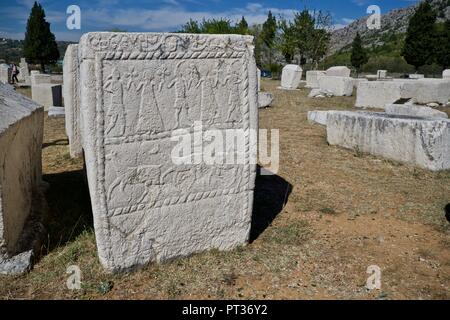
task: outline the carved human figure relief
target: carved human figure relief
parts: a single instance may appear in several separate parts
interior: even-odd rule
[[[156,97],[157,87],[157,83],[149,70],[144,72],[143,80],[140,84],[137,89],[141,91],[141,97],[139,111],[138,116],[137,133],[144,133],[148,132],[153,133],[158,133],[164,131],[164,127],[161,115]]]
[[[218,120],[219,114],[219,105],[217,102],[216,93],[216,89],[219,83],[219,75],[217,70],[219,69],[221,64],[217,63],[214,68],[208,71],[206,75],[203,79],[203,85],[201,107],[201,118],[204,123],[208,124],[212,124]]]
[[[230,67],[230,75],[225,79],[224,84],[229,83],[229,91],[228,106],[228,110],[226,118],[226,122],[237,122],[241,119],[240,100],[240,85],[242,81],[239,75],[232,65]]]
[[[105,83],[104,88],[105,91],[110,93],[110,102],[106,112],[106,124],[105,133],[110,136],[117,137],[124,135],[125,131],[126,121],[125,114],[125,110],[123,102],[123,84],[121,80],[121,75],[117,69],[113,69],[112,73]]]
[[[186,81],[180,69],[181,64],[182,66],[183,60],[176,65],[174,73],[174,79],[169,83],[168,88],[174,88],[175,94],[175,101],[174,105],[175,117],[175,124],[174,129],[178,128],[182,125],[188,120],[188,112],[189,107],[187,103],[186,96]]]

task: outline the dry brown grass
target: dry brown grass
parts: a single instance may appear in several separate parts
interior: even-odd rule
[[[45,178],[51,186],[47,194],[50,210],[47,243],[43,246],[41,258],[29,274],[16,277],[0,276],[0,297],[7,299],[28,298],[105,299],[183,299],[188,298],[211,299],[334,299],[449,299],[450,267],[450,228],[443,216],[443,206],[450,201],[450,172],[434,173],[352,151],[327,145],[325,128],[311,125],[306,121],[306,111],[317,109],[351,109],[355,98],[308,99],[306,90],[279,92],[276,82],[263,80],[263,88],[275,93],[274,107],[260,111],[260,128],[280,129],[281,163],[279,176],[258,178],[255,199],[254,226],[252,233],[253,242],[248,246],[229,252],[212,251],[160,265],[151,265],[144,269],[130,274],[112,275],[105,273],[98,263],[88,196],[82,172],[82,161],[70,159],[62,120],[46,120],[43,156]],[[75,293],[66,289],[66,267],[73,264],[79,265],[82,271],[83,290]],[[369,265],[379,265],[382,270],[382,290],[371,291],[365,290],[366,270]],[[282,203],[291,189],[287,204]]]

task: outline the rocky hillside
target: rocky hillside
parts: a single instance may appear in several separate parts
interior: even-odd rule
[[[407,30],[409,19],[415,11],[417,4],[405,8],[394,10],[382,16],[380,30],[369,30],[367,27],[367,16],[355,21],[346,27],[341,29],[335,30],[332,35],[330,50],[330,55],[340,50],[349,46],[358,32],[361,34],[366,43],[370,42],[371,45],[382,45],[383,43],[382,39],[386,34],[399,33],[403,33]],[[438,19],[441,21],[445,19],[450,19],[450,0],[433,0],[432,5],[438,13]]]

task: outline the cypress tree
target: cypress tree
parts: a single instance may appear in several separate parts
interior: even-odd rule
[[[437,41],[435,47],[435,60],[437,64],[443,67],[443,69],[450,67],[450,20],[446,20],[446,22],[439,26],[437,37]]]
[[[50,30],[50,25],[45,18],[45,13],[41,5],[35,2],[33,6],[27,22],[24,44],[24,56],[29,62],[36,63],[40,63],[42,72],[45,72],[45,65],[48,64],[54,63],[58,60],[60,55],[54,35]]]
[[[414,14],[410,19],[402,54],[408,64],[413,65],[417,71],[419,67],[433,62],[435,38],[436,34],[435,30],[436,14],[432,8],[429,0],[428,0],[421,3]]]
[[[359,33],[357,33],[352,45],[351,58],[351,62],[352,66],[356,68],[357,72],[358,75],[360,71],[362,66],[367,63],[369,59],[366,51],[364,47],[363,46],[361,37]]]

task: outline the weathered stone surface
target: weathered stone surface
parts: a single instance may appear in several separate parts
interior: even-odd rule
[[[4,83],[2,84],[7,84],[10,82],[11,76],[11,69],[10,65],[6,64],[0,64],[0,82]]]
[[[138,33],[89,33],[82,36],[78,47],[80,62],[80,125],[100,261],[108,271],[122,271],[154,261],[158,262],[214,248],[226,250],[245,244],[249,239],[256,167],[250,160],[255,146],[250,139],[250,131],[257,128],[257,73],[253,55],[252,37],[233,35],[205,35]],[[227,149],[226,154],[244,156],[241,164],[207,164],[201,161],[196,164],[175,164],[176,147],[181,139],[191,138],[195,128],[196,136],[208,129],[215,129],[223,133],[225,129],[239,129],[244,140],[242,153],[232,148]],[[197,148],[209,146],[197,140],[195,150],[187,154],[184,159],[203,154]],[[194,121],[202,121],[202,131],[194,125]]]
[[[318,89],[312,89],[309,94],[308,97],[312,98],[316,97],[320,95],[322,95],[322,90],[321,92],[320,88]]]
[[[335,96],[351,96],[353,92],[354,86],[354,79],[349,77],[330,76],[322,76],[318,78],[320,89],[323,93],[329,93]]]
[[[395,115],[383,113],[353,112],[342,111],[330,113],[327,119],[327,138],[330,145],[338,145],[346,148],[353,149],[394,160],[414,165],[434,171],[450,169],[450,120],[412,117]]]
[[[319,88],[318,78],[321,76],[322,76],[326,75],[326,71],[319,71],[316,70],[312,71],[307,71],[306,74],[306,87],[309,88]]]
[[[259,108],[265,108],[270,106],[274,99],[273,94],[272,94],[268,92],[259,92],[258,95],[258,102]]]
[[[257,70],[257,76],[258,84],[257,89],[259,93],[261,90],[261,71],[258,67]]]
[[[377,78],[380,79],[385,79],[387,76],[387,70],[378,70],[377,73]]]
[[[425,76],[422,74],[410,74],[409,77],[411,79],[423,79]]]
[[[51,83],[56,84],[63,84],[63,75],[59,74],[54,74],[50,75],[51,77]]]
[[[414,105],[394,104],[386,105],[385,112],[389,114],[393,114],[411,116],[419,117],[438,118],[448,118],[448,115],[444,112],[439,111],[432,108],[428,107]]]
[[[450,81],[437,79],[407,80],[396,80],[392,81],[381,81],[360,83],[357,90],[357,97],[355,105],[358,107],[365,107],[384,108],[385,105],[392,104],[402,99],[412,99],[412,102],[420,104],[426,104],[432,102],[436,102],[444,105],[450,98]]]
[[[326,70],[326,75],[329,76],[346,77],[350,77],[351,71],[348,67],[344,66],[334,66],[336,67],[332,67]]]
[[[43,84],[51,84],[51,75],[47,74],[42,74],[38,72],[32,72],[30,77],[31,79],[31,86]]]
[[[50,106],[48,110],[48,117],[53,118],[65,118],[65,109],[64,107],[54,106]]]
[[[281,83],[281,88],[291,90],[297,89],[299,86],[301,81],[302,75],[302,69],[300,66],[296,65],[287,65],[283,68],[282,72]]]
[[[69,148],[71,157],[78,157],[82,155],[82,148],[80,126],[80,108],[79,85],[79,70],[78,49],[78,45],[72,44],[67,47],[64,59],[63,72],[64,84],[63,89],[65,113],[65,119],[66,133],[68,137],[70,146]]]
[[[443,71],[443,79],[450,79],[450,69],[447,69]]]
[[[51,106],[62,106],[62,86],[60,85],[44,83],[45,84],[36,84],[31,86],[32,92],[32,100],[39,104],[39,105],[44,106],[46,111]]]
[[[33,211],[32,204],[34,194],[41,184],[41,149],[43,137],[43,108],[20,94],[5,88],[0,83],[0,273],[16,273],[26,271],[30,265],[29,253],[21,253],[24,246],[24,237],[29,237],[24,233],[26,223]]]
[[[328,113],[332,112],[334,111],[323,111],[316,110],[312,111],[308,111],[307,116],[308,121],[312,124],[318,124],[326,126],[327,124]]]

